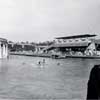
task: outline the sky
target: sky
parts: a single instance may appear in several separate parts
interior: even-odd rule
[[[5,38],[12,41],[26,41],[35,42],[53,40],[55,37],[66,36],[81,34],[88,34],[86,33],[92,34],[96,34],[100,37],[99,32],[100,34],[100,0],[0,0],[0,36],[1,38]]]

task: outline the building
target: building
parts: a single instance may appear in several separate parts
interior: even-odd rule
[[[35,51],[35,45],[28,43],[21,42],[17,43],[13,42],[8,42],[8,47],[10,52],[17,52],[22,51],[20,52],[25,51],[31,51],[29,52]]]
[[[83,35],[78,35],[63,37],[59,37],[55,38],[54,42],[55,43],[46,49],[44,50],[47,51],[60,52],[65,54],[74,55],[79,55],[77,54],[81,55],[85,55],[83,54],[90,55],[94,55],[94,53],[96,50],[95,42],[94,42],[96,35],[85,34]]]
[[[54,40],[56,44],[62,44],[75,43],[80,43],[87,42],[91,42],[91,40],[94,40],[96,35],[85,34],[83,35],[77,35],[64,37],[58,37],[54,39],[56,40]]]
[[[85,55],[83,54],[90,55],[94,55],[96,50],[96,47],[94,42],[96,35],[85,34],[83,35],[78,35],[63,37],[59,37],[55,39],[55,42],[54,47],[59,48],[60,51],[71,54],[72,55]]]
[[[7,58],[8,56],[8,44],[6,39],[2,38],[0,38],[0,58]]]

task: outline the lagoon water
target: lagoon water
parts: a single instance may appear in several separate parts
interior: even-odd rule
[[[38,62],[43,60],[43,58],[35,57],[17,56],[11,56],[9,57],[11,58],[7,59],[0,60],[0,100],[4,99],[9,100],[37,100],[35,99],[41,100],[39,99],[46,100],[67,100],[71,99],[70,100],[76,99],[74,100],[84,100],[86,99],[87,89],[87,84],[89,76],[90,71],[92,67],[96,64],[100,64],[100,60],[98,59],[82,59],[76,58],[78,59],[73,58],[63,59],[55,59],[45,58],[46,62],[45,64],[39,65],[37,64]]]

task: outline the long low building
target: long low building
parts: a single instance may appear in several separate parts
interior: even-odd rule
[[[2,38],[0,38],[0,58],[7,58],[8,56],[8,44],[6,39]]]
[[[98,51],[99,53],[100,49],[100,40],[98,40],[94,37],[96,37],[95,33],[94,35],[87,34],[83,34],[85,35],[77,35],[65,37],[61,37],[55,38],[54,43],[53,45],[49,46],[49,47],[44,49],[44,52],[49,52],[51,49],[52,53],[53,51],[56,52],[60,52],[68,54],[72,54],[73,52],[73,55],[79,53],[81,53],[83,55],[98,55],[97,52]]]

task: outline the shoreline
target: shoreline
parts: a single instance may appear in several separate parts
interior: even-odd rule
[[[39,54],[35,53],[37,54],[33,53],[20,53],[14,52],[10,52],[10,55],[16,55],[25,56],[38,57],[44,57],[51,58],[51,55],[49,54]]]
[[[63,56],[59,57],[53,56],[50,54],[45,54],[31,53],[24,53],[14,52],[10,52],[10,55],[16,55],[25,56],[38,57],[42,57],[56,59],[63,59],[72,58],[76,58],[89,59],[100,59],[100,56],[81,56],[77,55],[79,56],[75,55],[68,55],[65,57],[61,57]]]

